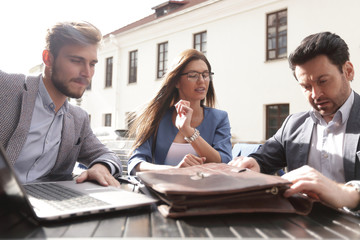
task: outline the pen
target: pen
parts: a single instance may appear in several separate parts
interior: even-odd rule
[[[247,168],[243,168],[241,169],[237,170],[239,169],[233,169],[230,171],[238,173],[244,172],[248,169]]]

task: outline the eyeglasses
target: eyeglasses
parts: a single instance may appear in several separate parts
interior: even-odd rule
[[[204,81],[208,81],[212,80],[212,76],[215,74],[212,72],[207,72],[207,71],[202,73],[194,71],[191,71],[187,73],[180,74],[181,76],[183,75],[187,75],[187,77],[188,81],[195,82],[198,80],[199,80],[200,75],[201,75]]]

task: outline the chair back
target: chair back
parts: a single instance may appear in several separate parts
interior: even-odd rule
[[[237,143],[233,146],[232,153],[233,158],[240,156],[245,156],[245,157],[252,153],[256,152],[262,145],[261,144],[257,144],[241,143]]]

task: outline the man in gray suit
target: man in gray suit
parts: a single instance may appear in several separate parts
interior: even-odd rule
[[[306,37],[301,44],[289,57],[290,67],[306,98],[312,107],[311,111],[293,114],[287,117],[282,126],[273,137],[267,140],[260,150],[248,157],[240,157],[233,160],[229,164],[271,174],[286,166],[289,172],[282,176],[292,182],[292,186],[283,195],[287,197],[299,192],[305,193],[337,208],[347,207],[349,209],[355,209],[360,207],[360,167],[359,163],[360,151],[360,96],[352,90],[350,84],[354,76],[354,68],[349,59],[348,45],[338,35],[327,32],[323,32]]]
[[[112,176],[121,172],[121,163],[117,156],[103,145],[96,137],[90,128],[88,114],[80,108],[68,103],[67,98],[80,98],[91,81],[97,61],[97,51],[98,45],[102,38],[101,32],[91,24],[84,22],[66,22],[57,24],[48,30],[46,38],[46,47],[42,54],[45,67],[44,74],[35,77],[18,74],[10,74],[0,71],[0,142],[5,148],[11,162],[21,182],[30,182],[45,176],[64,174],[71,174],[77,160],[90,168],[77,178],[77,182],[82,182],[86,180],[94,180],[105,186],[110,185],[117,186],[121,184]]]

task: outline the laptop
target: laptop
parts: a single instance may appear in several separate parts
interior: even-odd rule
[[[0,203],[3,209],[8,207],[18,212],[24,213],[26,215],[34,218],[39,221],[48,221],[66,219],[79,216],[89,215],[146,206],[150,205],[156,202],[157,200],[142,194],[109,186],[110,187],[104,187],[92,182],[86,182],[77,184],[74,180],[66,181],[46,182],[30,183],[22,185],[19,181],[7,157],[5,150],[0,143]]]

